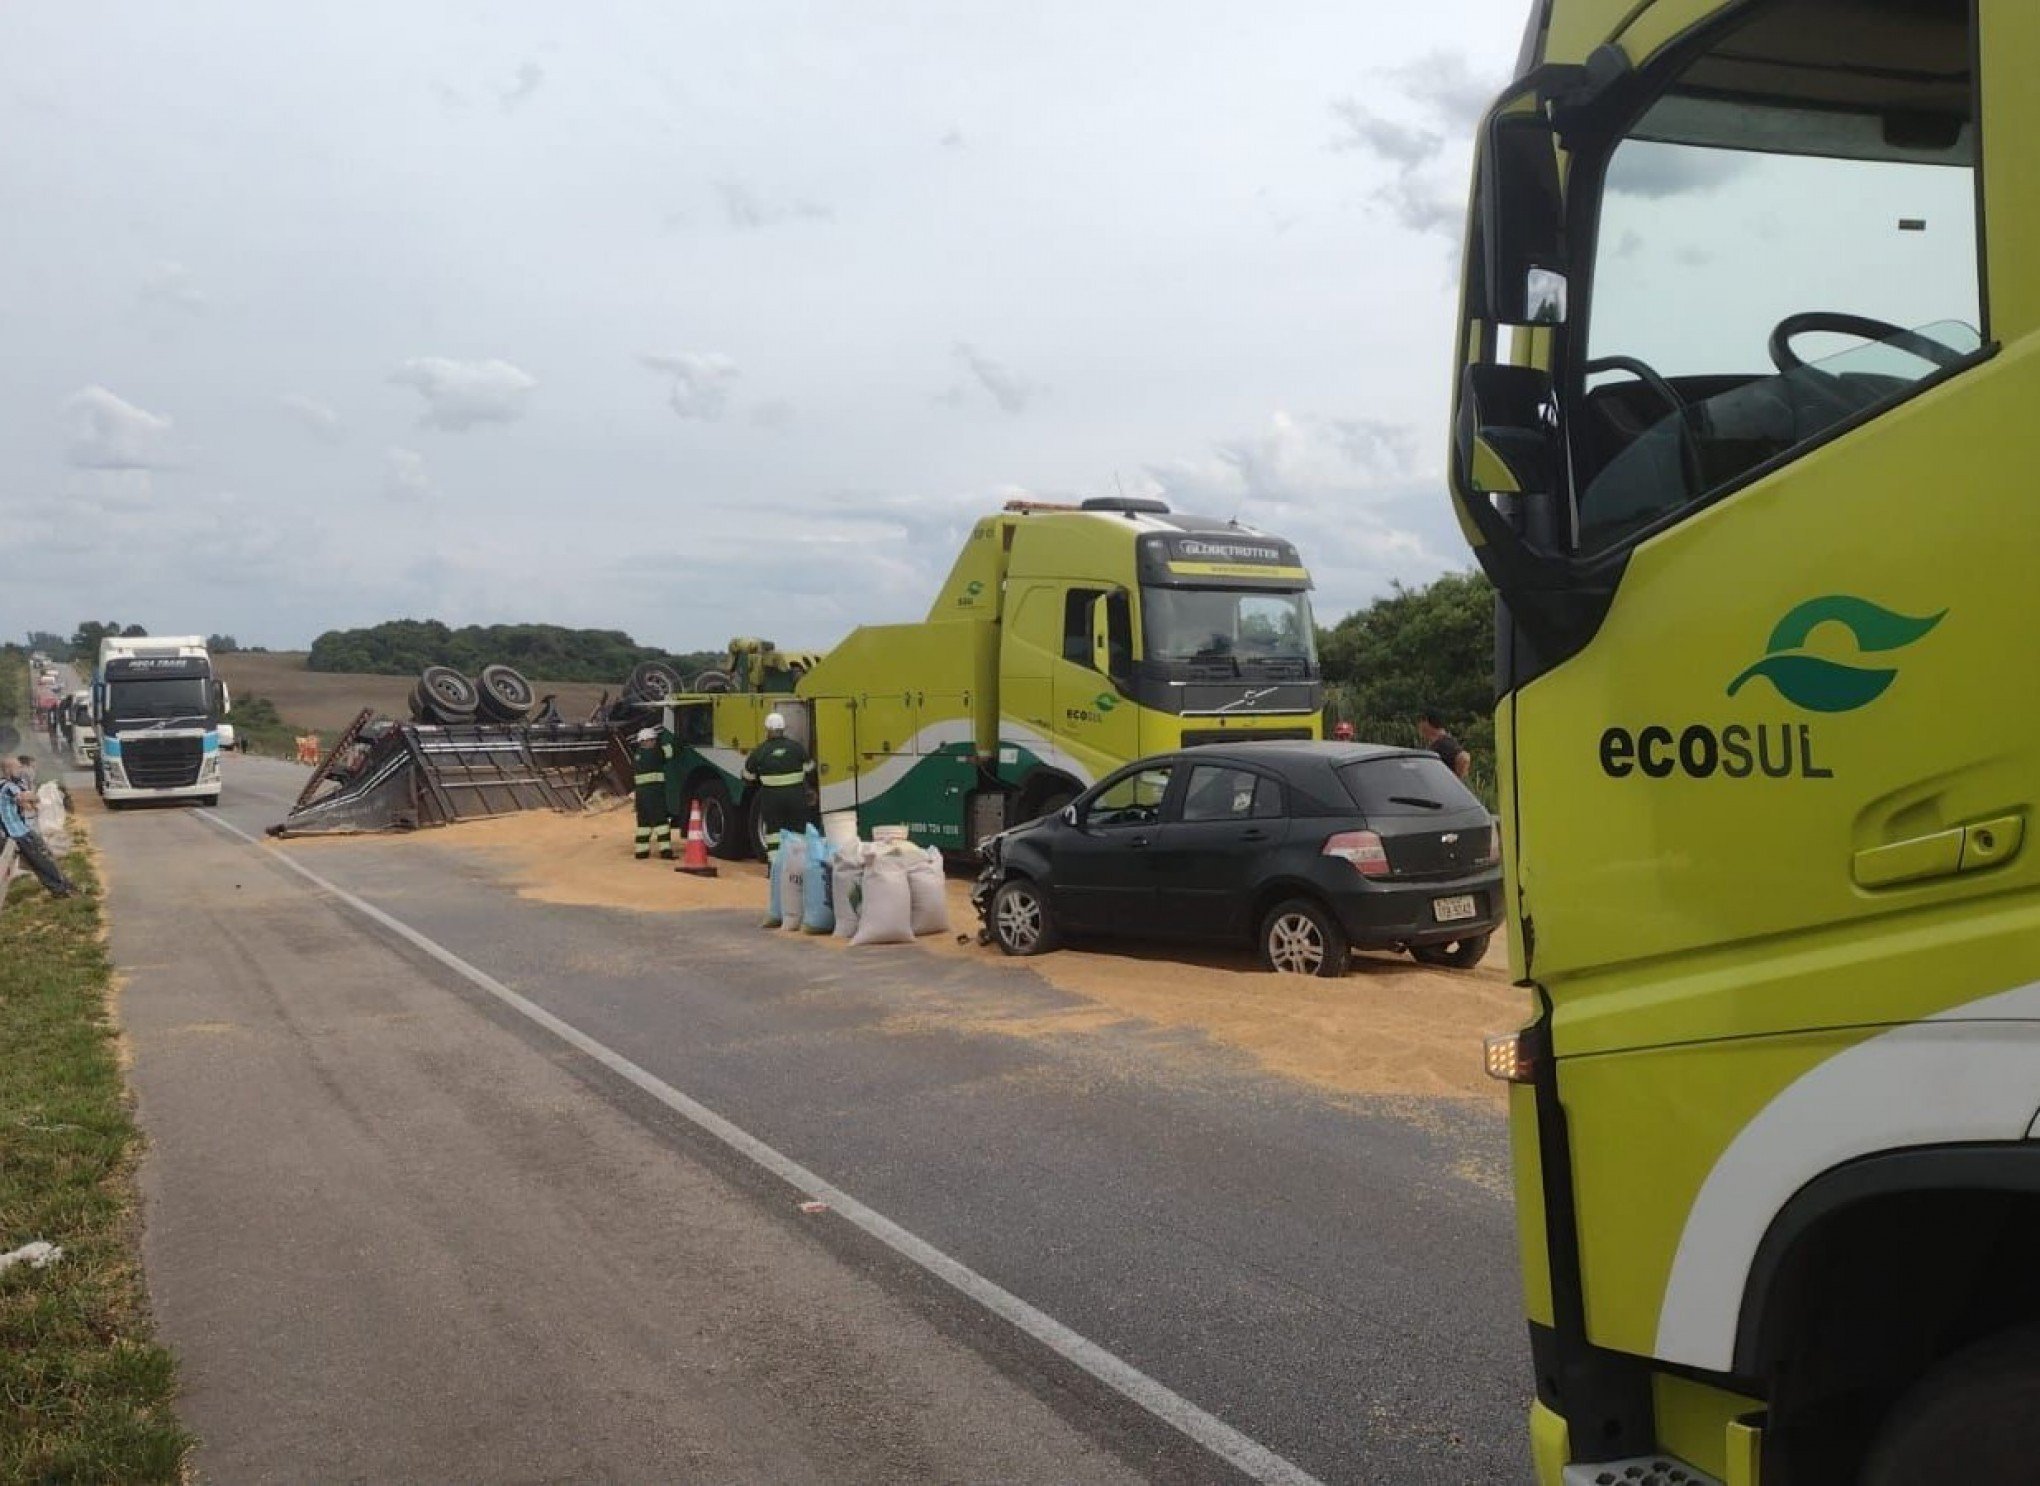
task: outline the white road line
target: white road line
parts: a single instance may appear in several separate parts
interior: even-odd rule
[[[511,989],[448,949],[380,909],[332,883],[280,851],[266,854],[362,915],[391,931],[571,1046],[600,1063],[742,1155],[813,1198],[827,1203],[837,1214],[1254,1479],[1270,1486],[1322,1486],[1311,1474],[1203,1410],[1127,1362],[990,1281],[654,1075]],[[259,848],[266,843],[215,815],[200,812],[196,817]]]

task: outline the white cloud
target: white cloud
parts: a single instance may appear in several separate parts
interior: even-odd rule
[[[1454,138],[1467,137],[1484,116],[1501,88],[1502,78],[1476,73],[1465,53],[1439,48],[1404,65],[1383,70],[1381,74],[1396,83],[1407,97],[1439,116]]]
[[[514,110],[530,98],[539,88],[545,80],[544,70],[535,62],[527,60],[519,66],[514,83],[498,95],[502,107],[506,112]]]
[[[793,427],[797,420],[797,411],[792,403],[783,399],[772,399],[754,406],[748,413],[749,421],[756,427],[774,432],[783,432]]]
[[[1012,415],[1020,414],[1045,391],[1043,387],[984,354],[968,343],[958,342],[952,346],[952,354],[978,386],[991,397],[1002,412]],[[953,387],[943,400],[959,406],[967,400],[964,386]]]
[[[329,443],[339,443],[345,436],[345,429],[337,412],[330,406],[316,399],[300,394],[285,394],[278,397],[277,404],[317,437]]]
[[[1317,584],[1319,617],[1327,622],[1383,592],[1392,579],[1452,565],[1424,529],[1438,530],[1444,499],[1441,474],[1422,459],[1423,441],[1409,428],[1376,421],[1276,412],[1261,431],[1215,443],[1204,454],[1147,465],[1134,493],[1159,495],[1179,511],[1241,520],[1295,541]]]
[[[67,456],[70,463],[79,468],[103,470],[153,470],[175,468],[179,462],[169,443],[173,419],[138,408],[101,386],[92,385],[75,392],[64,404],[64,413],[73,437]]]
[[[791,221],[834,221],[834,211],[826,205],[804,198],[781,201],[768,200],[749,184],[739,180],[725,180],[717,183],[716,189],[727,220],[731,226],[741,230],[750,230],[777,225]]]
[[[207,306],[206,296],[196,287],[191,271],[181,263],[165,260],[156,264],[145,273],[137,292],[145,310],[158,310],[191,316],[202,315]]]
[[[415,450],[393,446],[386,450],[383,494],[388,499],[405,503],[416,503],[430,499],[438,492],[429,476],[423,454]]]
[[[538,385],[535,379],[513,364],[497,359],[460,361],[436,356],[407,360],[389,380],[416,388],[428,404],[420,422],[450,432],[464,431],[482,423],[518,421],[524,414],[527,394]]]
[[[734,359],[721,353],[703,352],[642,353],[638,360],[648,368],[671,378],[668,401],[680,418],[713,421],[722,416],[741,370]]]
[[[1332,149],[1366,154],[1392,168],[1393,176],[1375,188],[1373,196],[1403,226],[1414,232],[1458,237],[1464,214],[1466,143],[1501,83],[1477,73],[1463,53],[1439,49],[1408,64],[1377,71],[1389,85],[1375,94],[1384,108],[1365,105],[1353,97],[1335,100],[1330,109],[1343,128]],[[1394,115],[1423,115],[1429,122],[1415,123]]]

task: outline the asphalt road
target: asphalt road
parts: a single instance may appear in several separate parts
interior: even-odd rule
[[[166,1339],[179,1350],[208,1478],[1024,1481],[1239,1479],[1203,1446],[834,1213],[803,1213],[798,1191],[646,1091],[668,1085],[1266,1451],[1325,1482],[1478,1483],[1526,1480],[1521,1404],[1528,1375],[1507,1202],[1487,1180],[1506,1160],[1501,1120],[1446,1102],[1329,1099],[1183,1034],[1131,1027],[1051,1040],[993,1034],[970,1015],[987,1004],[1050,1013],[1072,1003],[1019,965],[872,951],[829,956],[734,913],[651,915],[531,903],[429,834],[367,841],[247,843],[282,815],[302,770],[235,758],[220,811],[150,809],[98,817],[144,1130],[147,1276]],[[571,1047],[427,950],[291,871],[283,853],[591,1040]]]

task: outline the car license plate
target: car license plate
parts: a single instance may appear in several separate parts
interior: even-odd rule
[[[1433,908],[1436,921],[1443,923],[1455,922],[1476,917],[1478,910],[1476,897],[1471,894],[1433,899]]]

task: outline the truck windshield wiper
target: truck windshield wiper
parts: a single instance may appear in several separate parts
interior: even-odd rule
[[[1390,802],[1408,804],[1431,809],[1438,809],[1443,808],[1443,802],[1429,798],[1394,795],[1388,797]]]

